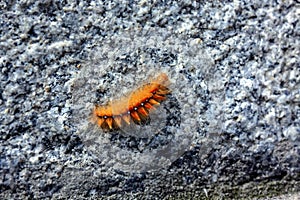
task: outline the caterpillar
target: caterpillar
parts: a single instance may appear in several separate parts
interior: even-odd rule
[[[102,128],[105,132],[119,129],[126,124],[130,125],[132,121],[136,124],[145,124],[149,119],[149,112],[159,105],[162,101],[166,100],[168,94],[170,94],[170,91],[167,85],[169,82],[168,76],[164,73],[160,73],[157,77],[153,79],[149,82],[139,87],[134,91],[124,97],[117,100],[113,100],[109,102],[105,105],[95,105],[92,114],[92,118],[95,123]]]

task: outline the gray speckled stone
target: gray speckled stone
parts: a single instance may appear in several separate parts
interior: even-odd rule
[[[161,1],[113,1],[109,2],[95,1],[62,2],[54,0],[36,1],[0,1],[0,146],[0,199],[37,199],[48,198],[59,199],[68,198],[75,199],[96,198],[125,199],[131,198],[158,199],[249,198],[271,197],[289,193],[285,198],[299,198],[300,152],[300,77],[299,4],[295,1],[235,1],[231,2]],[[153,75],[161,71],[170,76],[172,94],[155,115],[151,113],[151,123],[147,126],[137,126],[123,131],[130,134],[111,133],[105,135],[99,128],[91,124],[88,118],[95,103],[106,103],[108,99],[122,96]]]

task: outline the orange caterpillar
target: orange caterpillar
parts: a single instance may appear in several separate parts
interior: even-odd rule
[[[146,122],[149,118],[149,113],[154,107],[159,104],[166,99],[166,95],[170,93],[169,89],[165,86],[169,83],[168,76],[164,73],[158,74],[158,76],[148,83],[138,88],[130,94],[118,100],[111,101],[106,105],[102,106],[96,105],[93,110],[93,114],[92,118],[94,122],[98,124],[104,131],[108,131],[118,129],[123,126],[124,123],[128,124],[132,121],[137,124],[142,124]]]

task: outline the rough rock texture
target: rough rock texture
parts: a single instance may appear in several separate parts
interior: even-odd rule
[[[17,1],[0,1],[0,123],[0,199],[39,199],[43,198],[64,199],[102,198],[119,199],[137,198],[150,199],[256,198],[254,199],[290,194],[283,198],[299,198],[300,184],[300,66],[299,62],[300,48],[300,4],[296,1],[151,1],[58,1],[54,0],[38,1],[29,0]],[[146,81],[150,76],[161,71],[170,76],[172,95],[152,116],[150,124],[143,126],[134,126],[122,132],[104,133],[87,119],[94,105],[105,103],[110,98],[118,98]],[[138,133],[147,133],[140,138]]]

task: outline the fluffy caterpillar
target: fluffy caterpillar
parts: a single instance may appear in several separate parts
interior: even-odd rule
[[[149,114],[151,111],[163,101],[166,100],[168,94],[170,94],[170,90],[166,87],[169,83],[168,77],[165,73],[161,73],[156,77],[146,84],[139,87],[134,91],[124,97],[117,100],[113,100],[109,102],[105,105],[95,105],[92,114],[92,120],[104,130],[105,132],[113,130],[118,130],[123,126],[127,124],[128,125],[132,122],[139,125],[144,124],[150,119]]]

